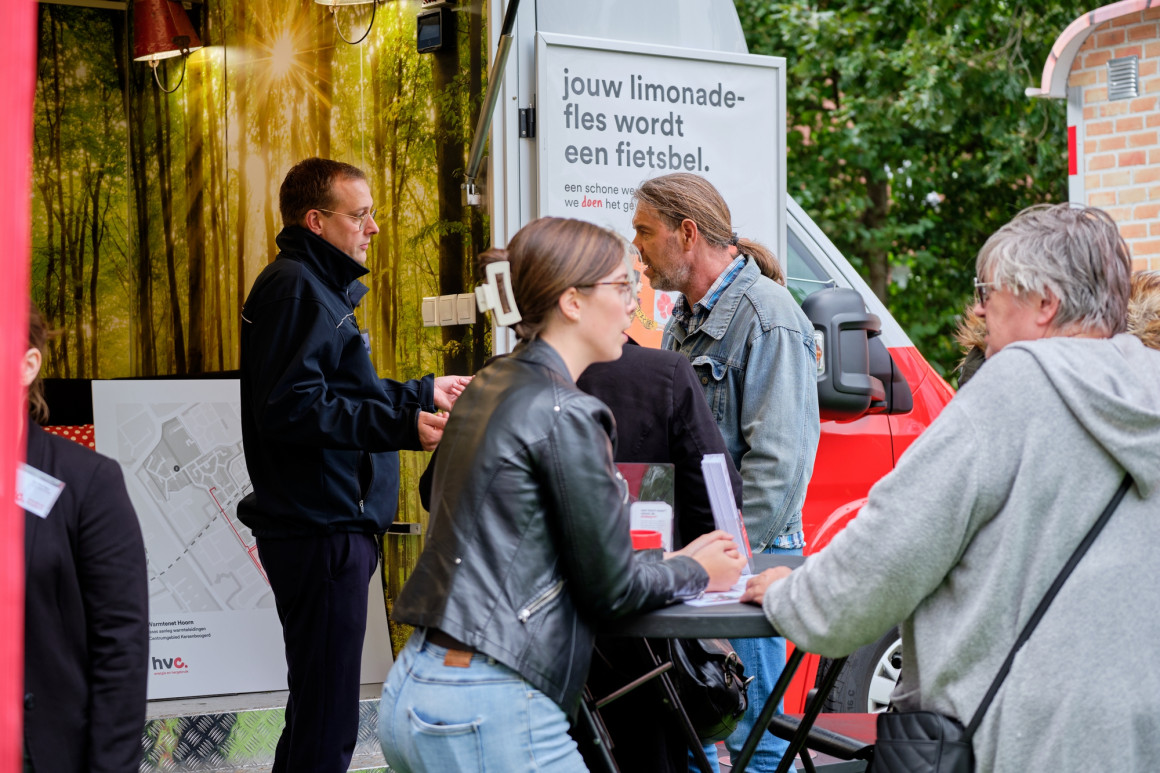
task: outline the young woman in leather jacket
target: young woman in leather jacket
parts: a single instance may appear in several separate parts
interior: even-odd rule
[[[435,457],[427,545],[393,609],[394,620],[417,626],[384,685],[379,730],[386,762],[399,773],[491,770],[577,772],[587,770],[567,730],[580,702],[596,629],[611,620],[735,583],[745,562],[726,534],[715,531],[661,562],[639,561],[631,549],[626,489],[612,461],[613,418],[605,404],[575,388],[574,381],[590,363],[618,358],[636,303],[627,243],[609,231],[581,221],[544,218],[519,230],[506,251],[493,250],[480,261],[508,261],[515,303],[522,318],[513,326],[521,342],[511,354],[484,367],[459,399]]]

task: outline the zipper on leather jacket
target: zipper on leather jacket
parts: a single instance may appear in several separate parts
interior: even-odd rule
[[[519,622],[526,623],[530,617],[557,597],[563,590],[565,582],[562,578],[551,587],[519,611],[517,615]]]

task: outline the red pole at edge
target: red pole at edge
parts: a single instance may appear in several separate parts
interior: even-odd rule
[[[30,265],[30,185],[36,54],[36,0],[5,0],[4,24],[0,25],[0,105],[4,106],[6,119],[0,122],[0,773],[19,773],[22,765],[24,562],[23,514],[15,505],[16,470],[26,454],[20,428],[27,415],[18,379],[18,364],[27,347],[27,313]]]

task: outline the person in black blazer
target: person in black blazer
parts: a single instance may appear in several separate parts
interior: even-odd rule
[[[590,365],[577,381],[577,387],[601,400],[612,410],[616,423],[615,462],[673,463],[675,468],[674,550],[715,527],[701,468],[702,456],[709,454],[724,454],[728,463],[735,498],[740,506],[741,480],[732,462],[695,372],[687,358],[674,352],[644,347],[629,339],[619,359]]]
[[[577,387],[603,401],[612,411],[616,424],[614,462],[673,463],[675,470],[674,528],[673,545],[675,550],[715,527],[701,466],[705,454],[724,453],[729,468],[734,497],[740,507],[742,484],[689,359],[677,352],[646,348],[629,339],[617,360],[590,365],[577,381]],[[690,768],[687,743],[673,719],[664,715],[652,686],[632,692],[599,710],[613,740],[613,754],[621,771],[640,773],[686,773]],[[599,637],[587,685],[595,697],[602,697],[652,667],[626,640]],[[590,768],[598,769],[595,753],[580,733],[574,735]]]
[[[33,306],[30,315],[30,346],[21,365],[22,384],[29,389],[30,415],[27,432],[27,465],[65,484],[57,499],[43,517],[25,509],[25,642],[24,769],[38,773],[128,773],[139,770],[145,714],[148,659],[148,595],[145,551],[140,527],[125,486],[119,464],[70,440],[47,434],[37,422],[48,419],[38,377],[46,334],[44,320]]]

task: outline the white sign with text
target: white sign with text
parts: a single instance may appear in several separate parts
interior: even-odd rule
[[[785,62],[783,58],[672,48],[544,33],[537,35],[537,158],[539,173],[539,214],[584,219],[632,237],[633,192],[642,181],[678,170],[703,175],[719,189],[731,210],[733,228],[740,236],[764,243],[780,256],[785,255],[786,166],[785,125]]]

